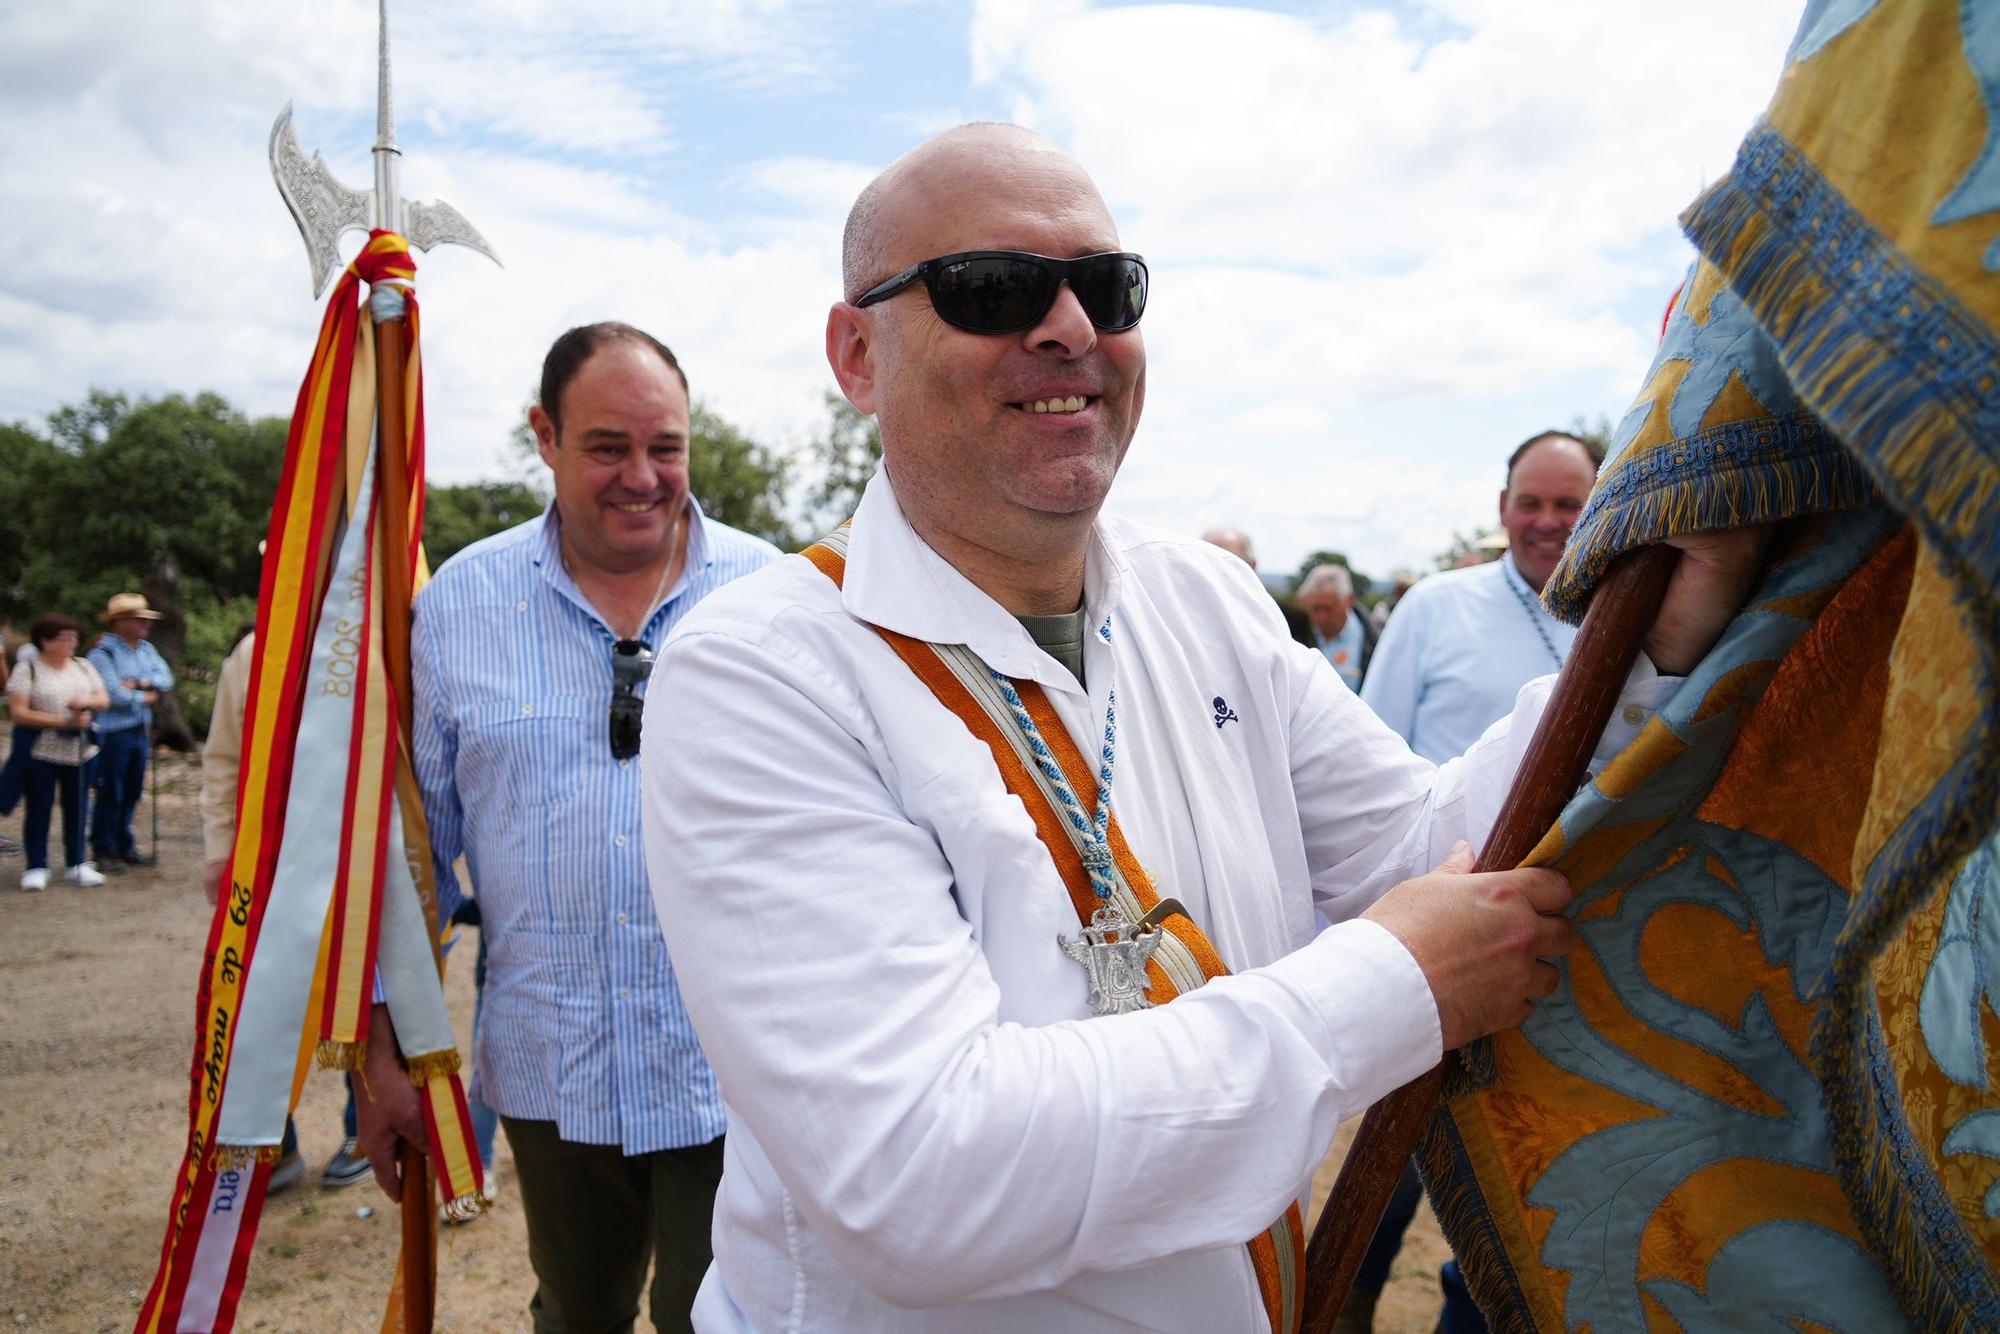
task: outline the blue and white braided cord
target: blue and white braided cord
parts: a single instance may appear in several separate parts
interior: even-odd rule
[[[1011,679],[988,666],[988,671],[1027,741],[1031,756],[1054,792],[1064,816],[1085,842],[1081,856],[1097,898],[1108,901],[1114,893],[1113,859],[1107,843],[1111,793],[1115,763],[1116,715],[1115,690],[1108,693],[1095,811],[1086,817],[1079,798],[1041,735]]]

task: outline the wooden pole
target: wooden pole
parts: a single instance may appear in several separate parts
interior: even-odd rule
[[[1490,835],[1473,869],[1480,872],[1515,868],[1532,851],[1582,783],[1589,762],[1647,632],[1655,619],[1680,552],[1659,544],[1622,556],[1603,577]],[[1307,1246],[1303,1329],[1306,1334],[1329,1334],[1419,1134],[1435,1112],[1453,1056],[1447,1053],[1445,1062],[1384,1098],[1367,1112]]]
[[[386,669],[395,700],[403,751],[409,754],[413,697],[410,664],[411,607],[413,574],[408,556],[409,480],[405,415],[408,327],[401,316],[375,324],[376,343],[379,494],[377,520],[383,554],[381,619]],[[405,1142],[400,1154],[402,1248],[401,1269],[405,1334],[431,1334],[435,1304],[436,1215],[429,1159],[421,1147]],[[437,939],[437,923],[430,921],[430,939]],[[391,855],[404,855],[399,847]]]

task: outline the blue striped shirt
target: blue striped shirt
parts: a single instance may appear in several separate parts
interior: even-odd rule
[[[464,854],[487,933],[488,971],[474,1050],[473,1092],[505,1116],[554,1122],[570,1142],[620,1145],[628,1155],[705,1143],[724,1133],[723,1102],[683,1005],[649,891],[641,834],[639,764],[611,757],[607,733],[615,634],[574,584],[560,559],[554,505],[543,516],[470,546],[447,562],[414,603],[415,768],[423,793],[444,921],[463,896],[452,863]],[[656,650],[682,616],[708,593],[778,557],[775,546],[705,518],[693,501],[686,569],[641,635]],[[672,745],[672,737],[654,735],[645,744]]]
[[[152,707],[144,702],[137,691],[127,689],[123,683],[127,679],[141,681],[149,688],[162,692],[174,689],[174,675],[155,646],[147,638],[128,645],[118,634],[106,633],[87,655],[103,680],[110,706],[96,714],[95,725],[100,733],[120,730],[149,724],[152,718]]]

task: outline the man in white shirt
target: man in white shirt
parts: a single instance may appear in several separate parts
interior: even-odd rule
[[[691,613],[665,647],[646,706],[674,742],[643,754],[644,814],[652,890],[695,1025],[717,1072],[730,1116],[711,1267],[694,1312],[700,1330],[1261,1331],[1273,1328],[1261,1272],[1245,1249],[1302,1195],[1339,1122],[1477,1035],[1517,1022],[1558,977],[1547,960],[1572,947],[1564,883],[1546,870],[1471,876],[1453,840],[1484,834],[1527,733],[1494,733],[1465,761],[1435,772],[1374,719],[1312,650],[1293,644],[1248,567],[1207,545],[1097,516],[1141,413],[1146,358],[1136,328],[1146,281],[1082,169],[1027,131],[989,124],[947,132],[895,162],[855,203],[842,255],[846,296],[828,315],[828,356],[850,402],[881,420],[885,462],[854,515],[839,587],[826,560],[785,559],[720,591]],[[1158,894],[1175,896],[1233,972],[1150,1009],[1093,1016],[1086,976],[1056,939],[1078,935],[1077,875],[1065,882],[1038,827],[992,748],[903,654],[959,645],[980,666],[965,686],[1041,701],[1057,747],[1093,756],[1099,783],[1074,793],[1086,806],[1115,785],[1113,821]],[[1680,597],[1701,607],[1735,597],[1735,565],[1685,560]],[[1664,671],[1685,668],[1725,619],[1701,612],[1654,652]],[[1633,707],[1654,707],[1671,687],[1643,669],[1626,690]],[[1314,937],[1315,905],[1341,924]]]
[[[1564,433],[1547,431],[1524,442],[1511,456],[1498,510],[1510,544],[1500,560],[1426,577],[1404,596],[1383,631],[1361,692],[1363,700],[1421,756],[1438,764],[1464,752],[1494,721],[1507,715],[1524,683],[1561,669],[1576,629],[1557,620],[1542,606],[1539,593],[1558,562],[1593,483],[1602,455],[1596,446]]]

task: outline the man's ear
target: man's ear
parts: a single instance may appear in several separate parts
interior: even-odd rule
[[[537,442],[539,454],[545,463],[554,468],[553,451],[559,448],[554,424],[540,403],[529,407],[528,422]]]
[[[1503,488],[1498,497],[1497,513],[1503,527],[1507,519],[1509,494],[1510,488]]]
[[[876,378],[874,320],[870,313],[844,301],[831,306],[827,319],[825,340],[827,358],[842,392],[854,407],[865,416],[876,412]]]

